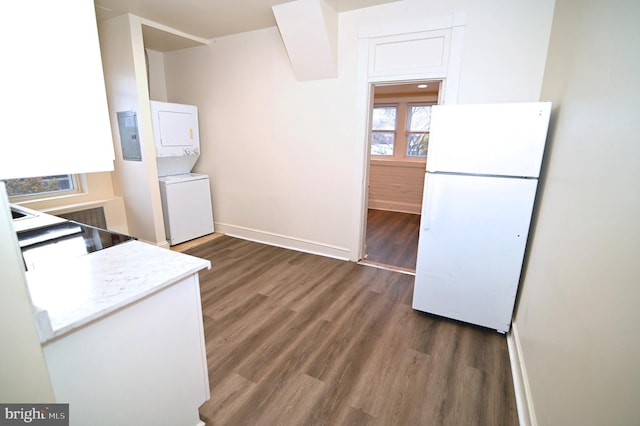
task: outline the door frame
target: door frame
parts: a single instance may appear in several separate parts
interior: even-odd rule
[[[365,206],[363,220],[362,252],[359,257],[358,261],[366,263],[367,248],[366,239],[367,241],[368,223],[369,197],[371,173],[371,135],[372,133],[371,126],[369,126],[367,137],[367,148],[365,173]],[[369,107],[369,117],[371,117],[375,103],[375,88],[378,86],[388,86],[425,83],[426,84],[437,82],[439,85],[438,96],[436,101],[436,105],[442,104],[444,99],[443,95],[445,82],[443,79],[431,79],[427,80],[400,81],[388,82],[381,82],[370,84],[371,95]],[[420,192],[422,195],[424,187],[420,187]],[[401,130],[398,122],[398,127],[397,131]],[[393,269],[394,265],[388,265]],[[423,171],[426,173],[426,169]]]
[[[355,155],[354,189],[355,201],[352,213],[352,233],[350,237],[350,260],[356,262],[362,260],[365,253],[368,200],[371,114],[373,104],[374,86],[382,84],[398,84],[429,80],[441,80],[439,99],[446,104],[453,104],[457,103],[466,17],[465,11],[410,24],[394,25],[381,28],[361,28],[359,32],[359,54],[357,92],[357,108],[360,112],[355,119],[358,138]],[[438,53],[439,56],[426,57],[422,52]],[[393,58],[393,63],[389,62],[389,58]]]

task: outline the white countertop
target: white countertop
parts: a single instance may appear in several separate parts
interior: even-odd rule
[[[50,340],[67,333],[175,283],[184,278],[211,266],[209,261],[138,241],[130,241],[61,263],[45,270],[27,271],[26,276],[33,304],[36,308],[36,319],[41,342],[45,343]]]

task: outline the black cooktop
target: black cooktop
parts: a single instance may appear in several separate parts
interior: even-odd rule
[[[66,221],[59,223],[17,233],[25,265],[27,271],[46,268],[68,258],[80,256],[111,247],[137,238],[72,221]]]

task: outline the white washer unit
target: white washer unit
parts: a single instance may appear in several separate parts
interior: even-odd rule
[[[209,179],[207,175],[190,173],[185,175],[176,175],[161,177],[159,179],[161,196],[163,208],[165,229],[170,245],[174,245],[215,232],[214,228],[211,199],[209,185]]]
[[[200,154],[197,106],[155,101],[151,101],[152,122],[157,155],[158,173],[166,236],[171,246],[215,232],[214,228],[210,190],[209,177],[203,174],[190,173]]]

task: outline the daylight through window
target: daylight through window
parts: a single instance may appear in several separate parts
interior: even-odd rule
[[[426,157],[427,151],[431,118],[431,105],[409,105],[408,111],[406,132],[407,146],[406,155],[409,157]]]
[[[60,193],[78,190],[78,185],[74,175],[59,175],[39,177],[28,178],[10,179],[6,181],[7,190],[9,197],[26,196],[30,196],[38,194]]]
[[[376,104],[373,108],[372,115],[371,144],[371,154],[379,159],[398,160],[414,160],[425,159],[427,154],[431,117],[431,110],[433,103],[413,103],[401,102],[393,105]],[[400,125],[399,129],[397,123],[405,123]]]
[[[372,130],[371,155],[389,156],[393,156],[394,152],[397,123],[397,106],[393,105],[385,106],[374,106],[372,116]]]

